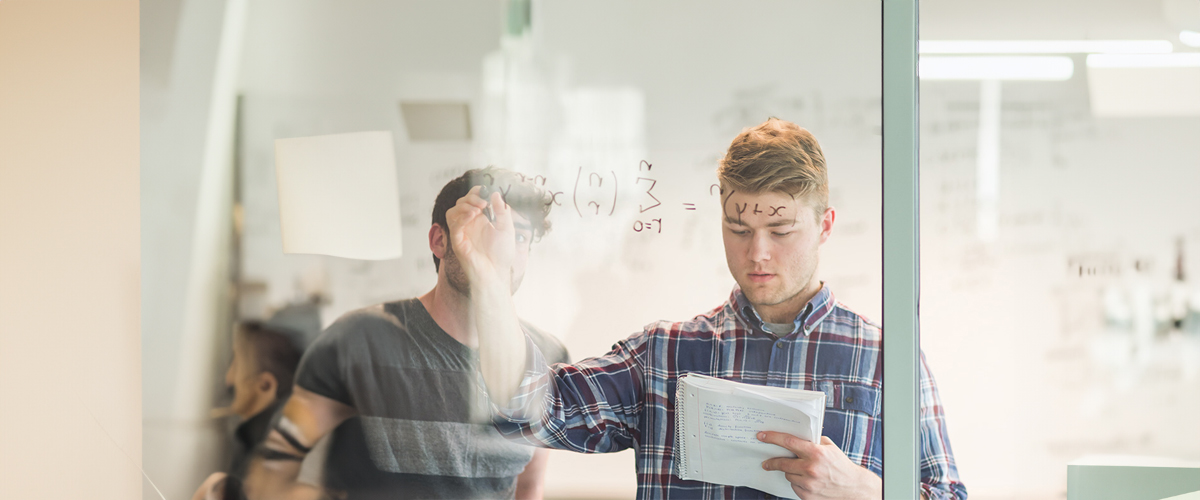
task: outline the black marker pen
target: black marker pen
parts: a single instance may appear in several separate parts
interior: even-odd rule
[[[491,191],[488,186],[482,186],[479,192],[479,196],[483,198],[488,205],[483,209],[484,216],[491,222],[494,223],[495,219],[494,212],[490,201]]]

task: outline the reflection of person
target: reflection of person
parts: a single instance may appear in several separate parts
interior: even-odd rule
[[[234,432],[233,451],[230,466],[226,473],[215,473],[196,491],[197,498],[203,498],[211,492],[215,496],[229,500],[236,498],[254,449],[265,439],[273,417],[279,408],[292,392],[293,378],[302,353],[299,340],[293,332],[286,332],[259,321],[244,321],[236,327],[232,345],[233,356],[225,376],[226,383],[232,390],[233,400],[228,409],[242,420]]]
[[[285,332],[279,331],[258,321],[249,321],[241,324],[233,344],[233,357],[226,375],[226,383],[233,388],[233,401],[229,409],[244,420],[235,431],[235,447],[230,469],[232,475],[244,477],[252,451],[266,436],[272,416],[292,392],[293,378],[302,353],[296,341]]]
[[[795,457],[770,459],[760,466],[785,473],[797,494],[807,500],[830,498],[879,498],[882,494],[882,382],[881,329],[835,300],[829,287],[817,279],[818,249],[832,233],[836,213],[829,205],[825,160],[813,135],[790,122],[772,119],[735,137],[718,171],[722,195],[722,231],[728,267],[737,284],[728,300],[716,309],[681,323],[658,322],[616,344],[608,355],[547,369],[536,351],[520,336],[506,284],[512,253],[506,214],[498,210],[495,225],[479,216],[486,201],[472,192],[448,213],[453,243],[471,283],[473,316],[480,331],[482,376],[495,401],[508,401],[496,424],[508,435],[539,445],[582,452],[613,452],[632,447],[637,451],[638,497],[764,498],[758,490],[677,479],[673,474],[675,384],[679,375],[695,373],[763,385],[825,391],[828,396],[821,443],[815,444],[781,433],[759,433],[760,440],[781,446],[780,456],[791,452]],[[966,498],[966,490],[959,480],[935,384],[922,357],[920,406],[921,494],[928,499]]]
[[[250,498],[272,498],[292,485],[302,458],[321,437],[333,431],[325,469],[325,487],[346,492],[349,499],[398,498],[540,498],[546,452],[507,441],[492,427],[485,392],[479,389],[475,333],[468,326],[467,296],[473,292],[449,243],[445,213],[474,186],[491,184],[499,188],[514,211],[516,253],[506,287],[510,295],[519,286],[532,240],[547,231],[549,203],[544,191],[509,171],[490,169],[470,171],[446,185],[436,199],[428,240],[438,272],[435,288],[418,298],[381,304],[349,313],[327,328],[307,351],[298,370],[294,392],[265,443],[262,457],[256,461],[246,487]],[[550,361],[568,362],[565,349],[551,337],[523,324],[524,329]]]

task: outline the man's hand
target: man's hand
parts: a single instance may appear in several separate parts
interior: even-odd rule
[[[506,285],[510,285],[512,264],[516,252],[515,233],[510,209],[498,192],[492,192],[489,202],[478,195],[482,186],[475,186],[446,213],[451,246],[473,286],[495,279]],[[489,220],[485,210],[491,210],[495,220]]]
[[[823,436],[819,445],[785,433],[765,431],[758,433],[758,440],[780,446],[795,454],[796,458],[779,457],[767,460],[762,465],[765,470],[776,470],[784,472],[794,491],[804,500],[839,499],[882,499],[882,480],[872,472],[851,461],[829,438]]]

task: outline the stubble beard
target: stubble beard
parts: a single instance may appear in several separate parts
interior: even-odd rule
[[[461,264],[456,255],[451,248],[447,248],[447,252],[442,259],[442,264],[446,269],[446,276],[447,282],[452,289],[465,298],[470,298],[470,281],[462,268]],[[510,286],[510,293],[514,293],[519,284],[515,279],[510,270],[509,284]]]
[[[790,288],[781,287],[769,289],[756,289],[753,283],[748,283],[749,287],[739,284],[747,301],[756,307],[763,306],[776,306],[787,302],[805,292],[816,273],[817,267],[817,260],[816,249],[813,248],[814,261],[810,267],[803,269],[800,281]]]
[[[442,263],[446,268],[445,270],[447,282],[451,288],[465,298],[470,298],[470,283],[459,261],[451,248],[447,247],[447,251],[445,255],[442,259]]]

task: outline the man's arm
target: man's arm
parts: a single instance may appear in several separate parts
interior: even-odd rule
[[[259,449],[259,455],[251,463],[245,484],[246,496],[253,500],[270,500],[293,497],[299,491],[310,487],[296,482],[304,458],[318,440],[356,413],[352,407],[296,386],[276,423]]]
[[[542,500],[544,492],[544,481],[549,453],[547,449],[536,449],[532,460],[527,464],[522,473],[518,476],[515,497],[516,500]]]
[[[470,282],[471,319],[479,340],[480,370],[490,398],[498,407],[500,416],[495,423],[500,432],[510,438],[522,438],[530,444],[582,452],[611,452],[629,448],[635,440],[643,392],[643,370],[639,357],[646,344],[646,335],[639,334],[617,344],[609,354],[572,365],[558,365],[551,371],[534,342],[521,331],[511,296],[511,264],[515,249],[515,236],[509,209],[498,194],[493,194],[490,204],[494,221],[483,214],[489,203],[478,196],[479,187],[472,190],[447,212],[451,243]]]
[[[526,369],[526,338],[520,326],[512,298],[512,264],[515,253],[516,237],[510,209],[497,191],[491,195],[490,203],[479,196],[480,186],[475,186],[446,213],[452,247],[470,281],[470,325],[477,335],[479,346],[480,370],[492,400],[505,405],[516,394]],[[495,215],[492,221],[484,214],[488,209]]]
[[[967,490],[959,477],[947,430],[945,416],[936,385],[923,352],[920,353],[920,388],[919,435],[921,490],[924,497],[930,500],[963,500],[967,498]]]

